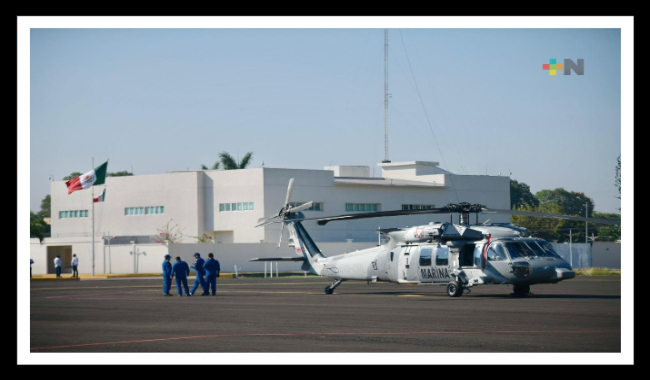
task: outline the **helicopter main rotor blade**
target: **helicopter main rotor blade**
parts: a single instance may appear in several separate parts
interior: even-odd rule
[[[281,246],[282,239],[283,237],[283,233],[285,225],[285,223],[283,223],[281,228],[280,237],[278,243],[278,248],[282,247]]]
[[[599,219],[580,217],[556,214],[545,213],[541,212],[534,212],[514,210],[494,209],[483,208],[481,211],[482,213],[491,214],[505,214],[525,216],[535,217],[539,217],[557,219],[561,219],[577,221],[583,221],[597,223],[601,224],[616,225],[620,225],[620,221],[609,220],[605,219]]]
[[[290,211],[291,213],[295,213],[309,208],[312,207],[313,203],[313,201],[309,201],[311,202],[307,202],[299,206],[291,208]]]
[[[314,218],[317,222],[318,225],[324,225],[331,221],[349,220],[382,217],[397,216],[406,215],[429,214],[448,213],[451,211],[446,207],[438,208],[414,210],[404,210],[382,211],[366,213],[349,214],[322,218]],[[308,220],[312,218],[307,218],[303,220]]]
[[[280,217],[277,215],[267,218],[260,218],[258,219],[258,223],[265,223],[269,221]]]
[[[291,178],[289,181],[287,192],[284,205],[290,204],[289,203],[290,199],[294,182],[294,178]]]

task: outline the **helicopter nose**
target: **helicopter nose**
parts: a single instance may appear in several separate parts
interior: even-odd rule
[[[554,277],[559,280],[561,280],[570,279],[575,277],[575,272],[569,269],[565,268],[556,268],[555,271],[555,275]]]

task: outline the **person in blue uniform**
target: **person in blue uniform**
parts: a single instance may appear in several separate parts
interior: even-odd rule
[[[193,286],[189,294],[191,297],[195,292],[199,285],[200,285],[203,290],[202,296],[206,296],[210,294],[207,291],[205,281],[205,277],[204,260],[200,257],[200,253],[196,252],[194,256],[196,260],[194,265],[190,267],[196,270],[196,278]]]
[[[183,296],[182,287],[183,287],[187,296],[189,296],[189,290],[188,286],[187,277],[189,275],[190,271],[188,264],[186,262],[182,261],[180,257],[176,257],[176,262],[173,264],[172,269],[171,277],[173,280],[175,275],[176,276],[175,280],[179,296]]]
[[[162,274],[164,282],[163,285],[163,296],[173,296],[168,292],[170,291],[171,283],[172,266],[170,262],[171,256],[168,254],[164,256],[165,260],[163,261],[162,268]]]
[[[206,290],[214,296],[216,295],[217,277],[219,277],[220,270],[220,266],[219,261],[214,258],[213,252],[208,254],[209,259],[205,262],[204,266],[206,273]]]

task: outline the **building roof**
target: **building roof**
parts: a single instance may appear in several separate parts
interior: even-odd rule
[[[344,185],[357,186],[361,185],[372,186],[384,186],[407,187],[441,188],[445,188],[444,184],[439,184],[427,182],[384,178],[368,177],[370,178],[356,177],[334,177],[334,185]]]

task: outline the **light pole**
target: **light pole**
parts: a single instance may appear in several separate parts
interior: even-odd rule
[[[111,240],[116,238],[118,236],[115,236],[107,235],[102,237],[107,240],[108,240],[108,258],[109,274],[112,273],[112,261],[110,247]],[[104,272],[105,274],[106,261],[104,256]]]
[[[585,221],[585,243],[588,243],[588,223],[589,222]],[[585,218],[588,218],[588,207],[589,203],[587,201],[586,203]]]

